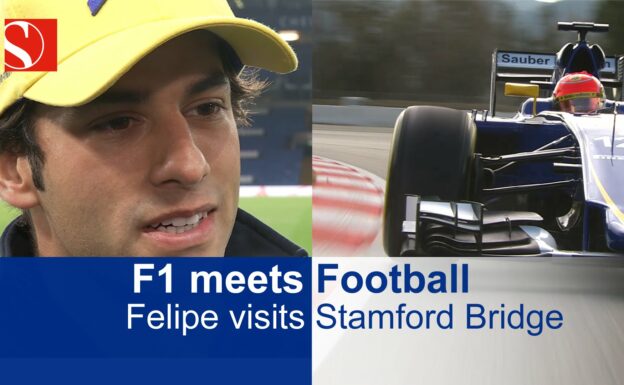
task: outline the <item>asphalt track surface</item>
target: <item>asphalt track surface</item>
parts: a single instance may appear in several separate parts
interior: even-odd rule
[[[529,260],[517,259],[498,260],[477,258],[474,263],[472,299],[496,305],[504,302],[550,308],[561,308],[568,318],[565,328],[541,337],[528,337],[520,333],[494,332],[475,334],[460,332],[445,335],[441,333],[374,333],[367,339],[356,333],[348,333],[327,344],[324,350],[315,352],[315,384],[374,383],[396,384],[415,383],[442,384],[456,383],[473,384],[590,384],[624,384],[624,259],[584,259],[570,258]],[[313,155],[340,161],[359,168],[385,179],[393,129],[382,127],[334,126],[317,124],[313,126]],[[381,239],[379,235],[371,248],[379,250]],[[374,306],[369,299],[366,306]]]
[[[313,150],[315,155],[321,156],[350,164],[370,172],[385,180],[387,169],[388,158],[390,151],[393,129],[389,127],[334,126],[314,124],[313,129]]]

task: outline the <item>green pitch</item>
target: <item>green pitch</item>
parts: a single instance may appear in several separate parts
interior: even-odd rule
[[[10,222],[12,220],[20,214],[20,211],[8,205],[0,200],[0,233],[2,233],[4,229]]]
[[[310,255],[312,248],[312,201],[311,197],[256,197],[252,198],[240,198],[240,207],[249,212],[261,220],[284,236],[305,249],[306,249]]]
[[[251,213],[266,223],[280,233],[297,244],[304,248],[310,253],[312,245],[312,203],[310,197],[304,198],[300,198],[290,197],[286,198],[266,197],[257,197],[253,198],[240,198],[240,207]],[[8,223],[20,213],[19,210],[13,208],[0,201],[0,234]]]

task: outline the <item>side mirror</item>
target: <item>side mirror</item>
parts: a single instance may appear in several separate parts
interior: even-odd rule
[[[531,97],[533,98],[533,115],[535,116],[537,113],[537,100],[536,100],[539,95],[539,86],[535,84],[509,83],[505,83],[504,92],[505,96]]]

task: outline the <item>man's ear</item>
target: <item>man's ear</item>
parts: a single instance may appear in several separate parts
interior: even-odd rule
[[[0,154],[0,199],[17,208],[22,209],[29,209],[39,204],[39,200],[36,187],[33,185],[32,172],[27,156],[14,154],[6,152]]]

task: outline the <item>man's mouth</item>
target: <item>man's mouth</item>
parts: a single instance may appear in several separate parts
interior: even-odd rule
[[[206,210],[199,212],[187,217],[174,217],[168,218],[156,223],[149,225],[149,229],[155,231],[173,234],[180,234],[191,230],[197,227],[214,209],[212,210]]]
[[[142,232],[141,237],[149,251],[147,255],[188,255],[196,253],[207,254],[222,253],[222,251],[211,251],[212,245],[219,242],[219,236],[222,232],[218,205],[209,204],[193,209],[183,209],[173,210],[153,217],[147,220]]]

